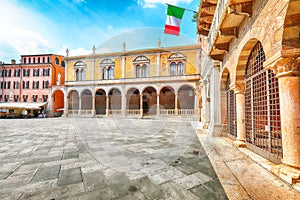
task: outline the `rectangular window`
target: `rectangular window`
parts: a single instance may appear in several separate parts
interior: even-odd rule
[[[48,96],[49,95],[43,95],[43,102],[47,102]]]
[[[0,70],[0,77],[3,77],[4,75],[4,70]]]
[[[39,81],[33,81],[33,85],[32,88],[34,89],[38,89],[39,87]]]
[[[33,76],[39,76],[39,69],[34,69],[33,72]]]
[[[49,76],[50,74],[50,68],[46,68],[48,69],[43,69],[43,76]]]
[[[23,69],[23,76],[26,77],[30,76],[30,69]]]
[[[48,88],[49,86],[49,81],[43,81],[43,88]]]
[[[9,80],[7,83],[7,89],[10,89],[11,82]]]
[[[19,89],[19,82],[18,81],[14,81],[14,85],[13,88],[15,89]]]
[[[23,95],[23,102],[27,102],[28,96],[29,95]]]
[[[32,96],[33,102],[37,102],[38,95],[34,95]]]
[[[19,95],[14,95],[14,102],[18,102],[19,98]]]
[[[9,95],[5,95],[4,98],[5,102],[8,102],[9,98]]]
[[[3,89],[3,82],[0,82],[0,89]]]

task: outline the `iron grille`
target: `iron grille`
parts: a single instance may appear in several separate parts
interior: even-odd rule
[[[257,43],[253,49],[249,57],[246,68],[245,83],[245,115],[246,137],[246,142],[253,145],[257,148],[262,151],[262,156],[272,159],[271,157],[278,158],[278,161],[282,156],[281,134],[280,117],[279,94],[278,85],[278,81],[271,70],[266,70],[262,67],[265,60],[265,55],[261,43]]]
[[[229,136],[233,136],[235,139],[237,135],[236,118],[236,100],[235,95],[233,90],[230,90],[230,75],[228,75],[226,83],[226,89],[225,87],[226,93],[226,116],[227,130],[227,134],[228,132]]]

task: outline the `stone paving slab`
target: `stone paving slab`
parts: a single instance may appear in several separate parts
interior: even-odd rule
[[[62,186],[67,185],[79,183],[83,181],[82,178],[81,172],[81,168],[74,168],[70,169],[62,170],[59,172],[58,182],[58,186]]]
[[[178,199],[182,200],[205,199],[228,199],[215,170],[219,173],[227,170],[239,174],[239,159],[243,160],[243,156],[228,148],[228,152],[234,154],[237,159],[228,158],[225,152],[218,154],[200,143],[195,131],[195,126],[186,121],[173,121],[145,119],[89,118],[48,118],[44,119],[0,119],[0,124],[4,127],[0,131],[0,199],[111,199],[115,200],[138,199]],[[228,181],[221,180],[226,188],[241,189],[237,196],[246,199],[250,196],[238,182],[247,180],[242,178],[234,180],[228,175]],[[220,165],[210,162],[210,156],[215,156]],[[255,185],[248,184],[243,186],[255,187]],[[285,186],[281,191],[288,190]],[[243,161],[240,166],[246,165]],[[265,186],[270,182],[264,182]]]
[[[41,166],[34,176],[32,180],[32,182],[45,181],[58,178],[59,173],[61,166],[60,165],[48,167]]]

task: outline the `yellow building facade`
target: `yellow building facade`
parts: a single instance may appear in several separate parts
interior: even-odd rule
[[[140,50],[116,52],[111,53],[97,54],[94,47],[91,55],[69,56],[67,53],[66,61],[65,87],[56,89],[63,91],[65,98],[65,116],[110,116],[114,115],[121,116],[143,117],[150,116],[166,116],[170,117],[183,116],[199,118],[200,108],[199,102],[200,96],[198,85],[200,79],[199,70],[199,60],[200,50],[199,45],[192,45],[188,46],[183,46],[158,48]]]

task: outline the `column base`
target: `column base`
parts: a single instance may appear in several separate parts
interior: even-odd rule
[[[208,129],[208,122],[200,122],[199,128],[202,129]]]
[[[278,176],[285,181],[291,184],[296,185],[294,184],[298,185],[298,186],[300,190],[300,170],[299,168],[295,168],[284,164],[279,164],[281,165],[276,165],[272,170],[272,172]]]
[[[221,137],[226,135],[226,126],[222,124],[215,124],[212,126],[211,127],[209,131],[212,135],[214,137]]]
[[[236,140],[232,143],[237,147],[241,148],[245,148],[246,146],[246,144],[244,140]]]

